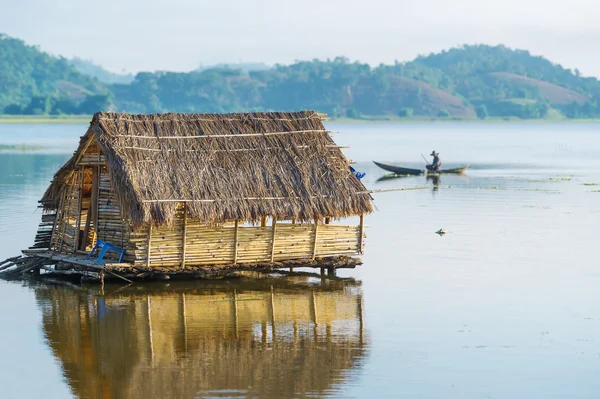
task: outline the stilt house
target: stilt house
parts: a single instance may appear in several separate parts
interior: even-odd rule
[[[181,114],[134,115],[114,113],[96,113],[75,154],[56,174],[41,202],[45,211],[35,247],[51,254],[64,254],[85,258],[98,239],[124,249],[125,255],[120,265],[125,266],[179,270],[207,265],[271,264],[284,261],[311,261],[322,258],[350,257],[363,252],[363,216],[372,211],[371,195],[351,171],[350,164],[323,125],[321,116],[313,110],[293,113]],[[353,225],[329,222],[353,216],[358,217]],[[109,251],[102,262],[114,263],[119,255]]]

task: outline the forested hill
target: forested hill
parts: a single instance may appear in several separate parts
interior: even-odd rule
[[[203,69],[186,73],[164,72],[144,72],[137,74],[131,83],[109,84],[78,72],[67,60],[50,56],[18,40],[0,36],[0,113],[89,113],[99,109],[133,112],[236,112],[240,111],[316,109],[333,117],[386,117],[473,118],[501,117],[508,118],[600,118],[600,83],[597,79],[582,77],[577,70],[571,71],[526,51],[509,49],[502,46],[466,46],[418,58],[410,62],[373,67],[341,57],[325,61],[314,60],[262,69],[237,69],[230,67]]]
[[[18,114],[31,114],[90,113],[99,106],[105,106],[109,103],[110,90],[102,85],[96,80],[75,70],[66,59],[51,56],[41,51],[36,47],[26,45],[23,41],[0,34],[0,112]]]

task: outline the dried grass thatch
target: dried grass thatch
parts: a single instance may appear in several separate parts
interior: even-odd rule
[[[97,113],[73,158],[60,169],[42,201],[48,207],[55,206],[63,184],[75,170],[78,157],[91,146],[99,145],[106,158],[116,192],[125,214],[129,215],[136,226],[151,222],[158,225],[169,224],[173,221],[178,201],[187,203],[188,217],[210,224],[230,220],[258,221],[262,216],[271,215],[281,219],[295,218],[299,220],[328,217],[339,218],[372,212],[371,198],[363,185],[350,170],[348,162],[323,125],[320,116],[314,111],[290,113],[198,114],[166,114],[134,115],[111,113]]]

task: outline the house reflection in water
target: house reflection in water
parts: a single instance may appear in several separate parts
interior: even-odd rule
[[[43,328],[49,345],[62,366],[67,380],[75,396],[82,398],[167,398],[234,397],[289,398],[307,395],[322,397],[335,392],[345,383],[351,381],[360,370],[369,345],[363,326],[362,292],[359,281],[339,279],[322,279],[304,275],[253,280],[242,279],[226,282],[200,282],[185,284],[132,286],[121,290],[108,286],[104,295],[100,291],[57,286],[36,286],[36,295],[43,312]]]

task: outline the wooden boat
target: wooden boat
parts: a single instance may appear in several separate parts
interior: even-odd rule
[[[424,170],[406,168],[392,165],[388,165],[373,161],[376,165],[383,169],[394,173],[397,175],[420,175],[425,173],[430,174],[462,174],[468,169],[470,165],[467,165],[463,167],[450,169],[443,169],[439,172],[432,172]]]
[[[406,168],[397,166],[383,164],[375,161],[373,161],[376,165],[385,170],[393,173],[397,175],[420,175],[425,173],[425,171],[423,170]]]
[[[466,165],[466,166],[458,168],[448,169],[443,169],[438,172],[433,172],[428,170],[427,173],[429,175],[451,174],[461,174],[465,172],[469,167],[471,165]]]

